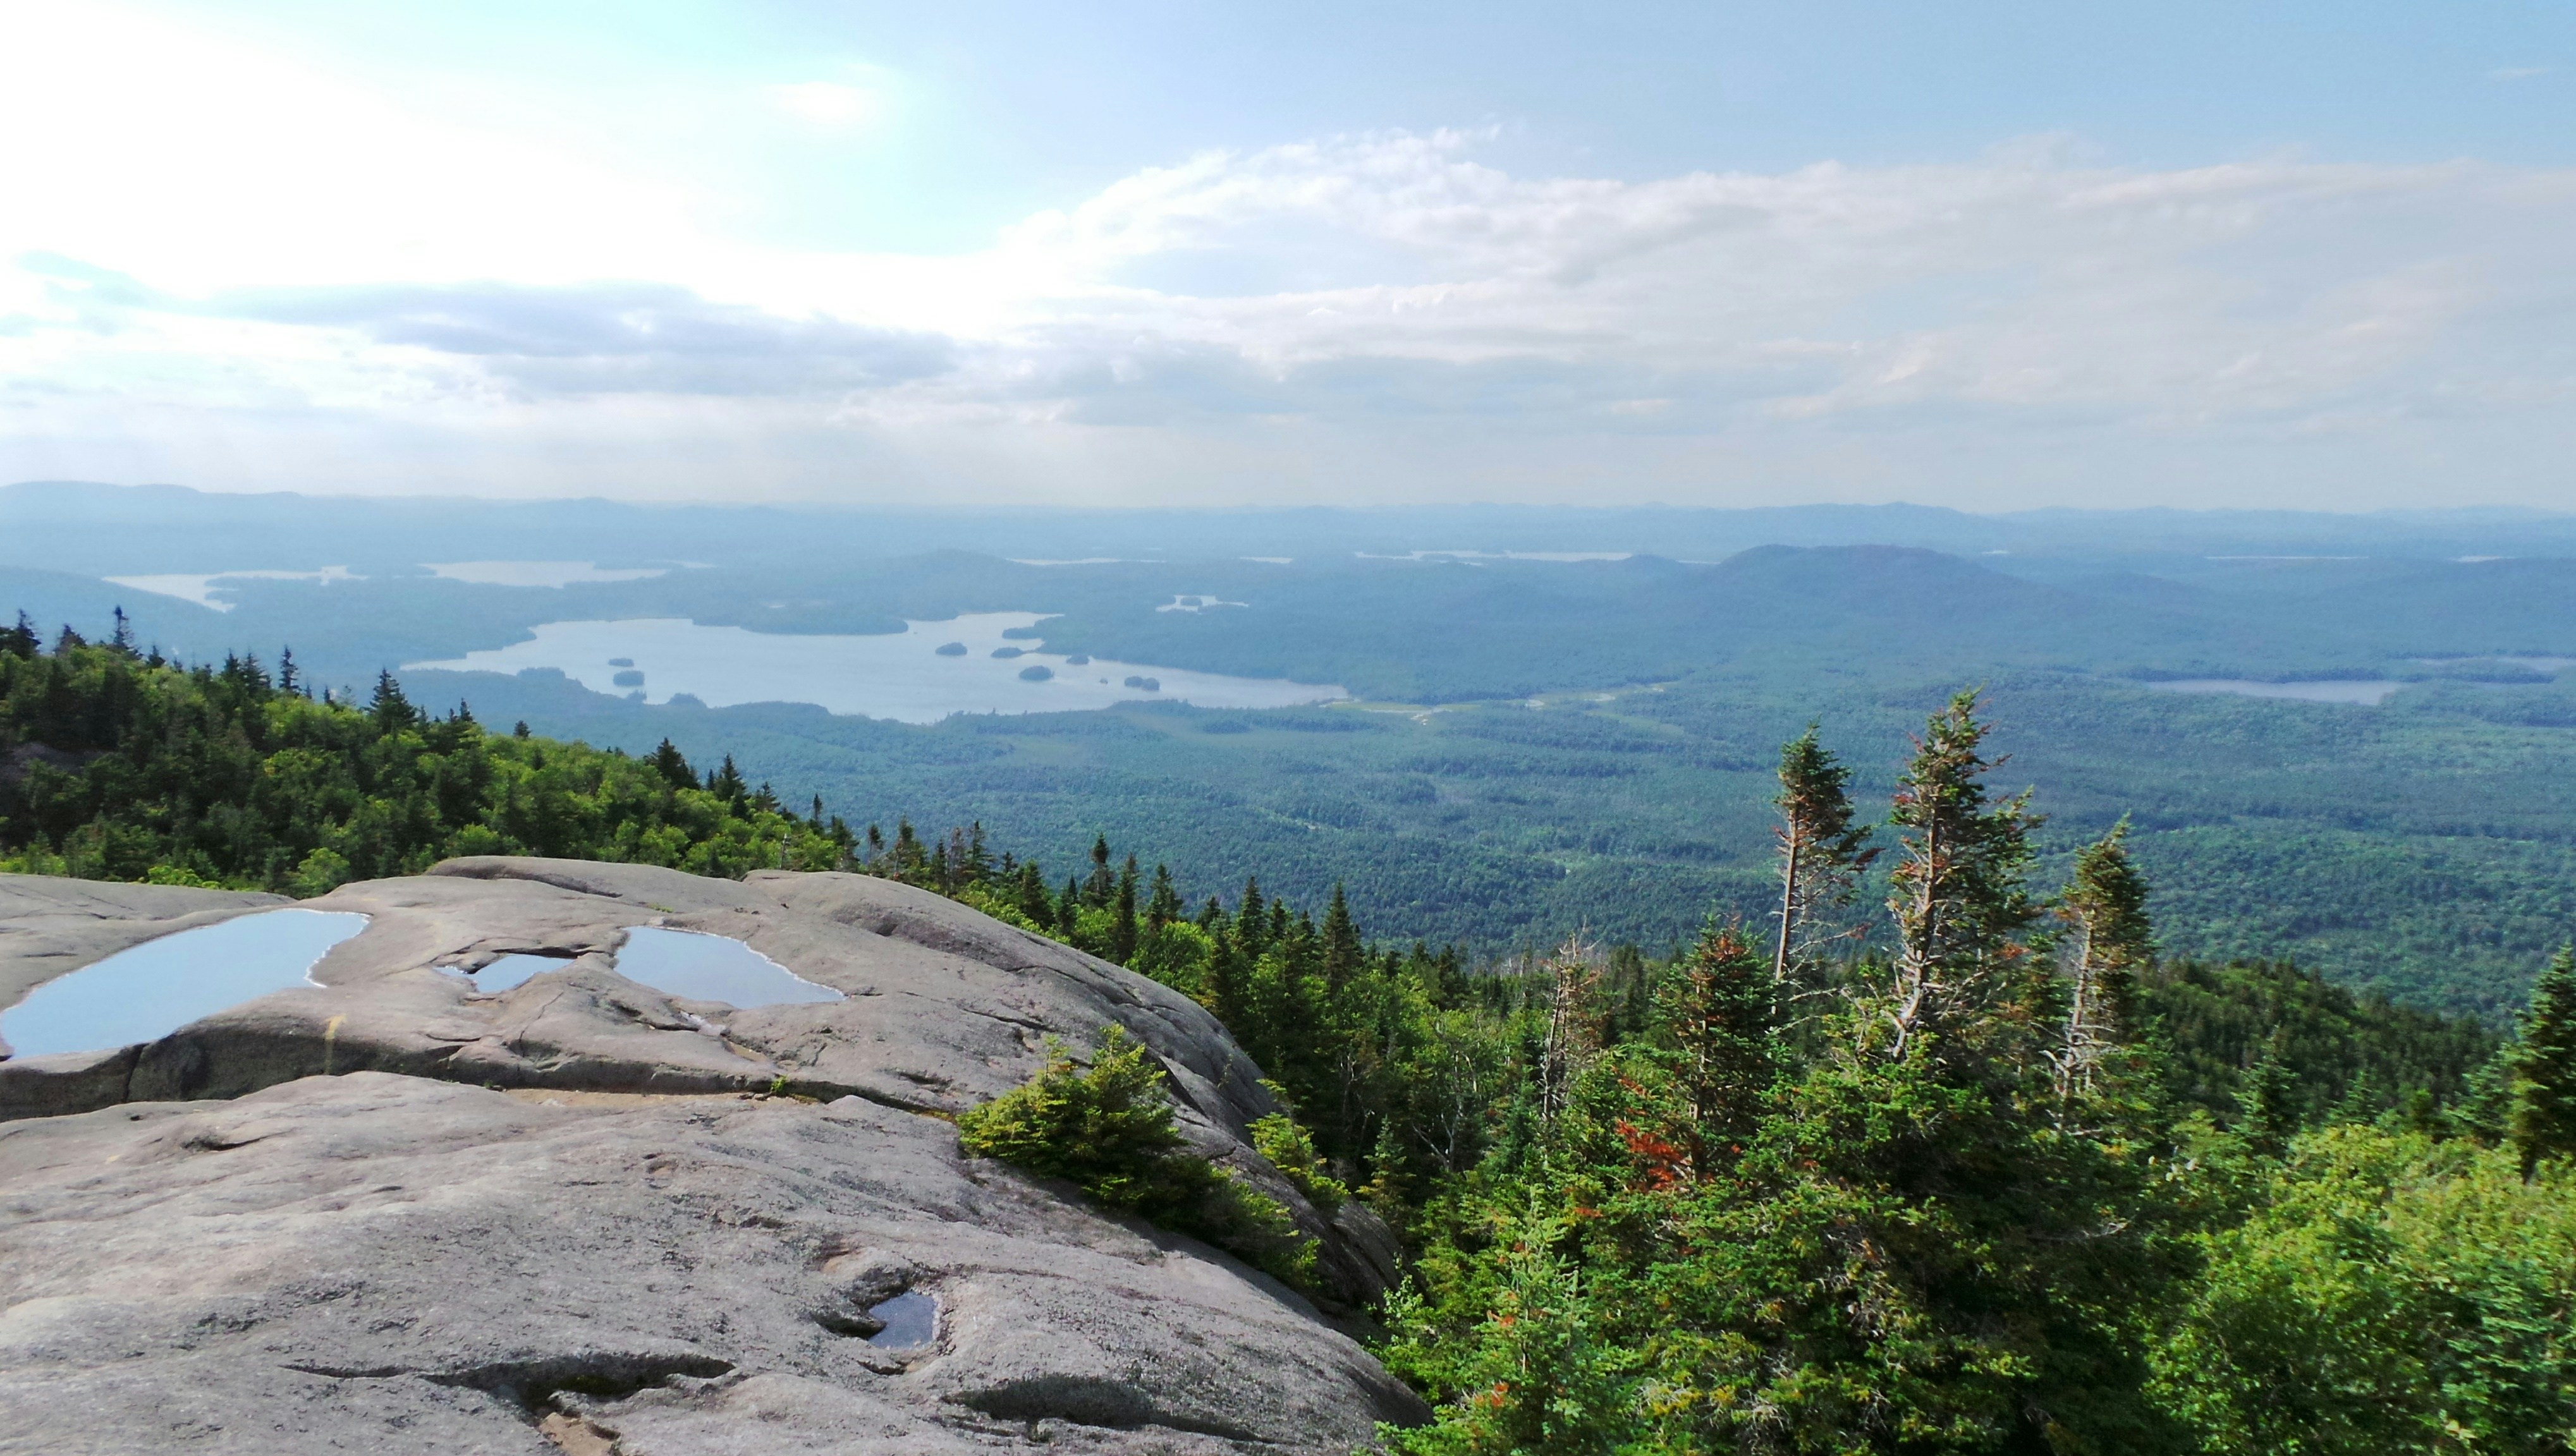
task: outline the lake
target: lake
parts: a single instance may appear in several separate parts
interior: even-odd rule
[[[250,914],[150,940],[41,984],[0,1016],[0,1033],[17,1057],[106,1049],[154,1041],[191,1022],[249,1000],[294,987],[318,985],[307,974],[332,947],[364,930],[368,917],[354,913],[281,909]]]
[[[2408,684],[2387,680],[2328,680],[2277,682],[2233,679],[2186,679],[2146,682],[2141,685],[2153,691],[2188,693],[2225,693],[2262,698],[2376,706]]]
[[[1203,707],[1253,709],[1328,702],[1349,696],[1341,686],[1234,677],[1094,658],[1078,666],[1029,638],[1006,638],[1004,632],[1041,624],[1043,614],[995,611],[936,622],[907,622],[904,632],[872,635],[797,635],[762,633],[677,619],[553,622],[534,627],[530,640],[453,659],[407,663],[403,669],[510,673],[553,668],[594,691],[663,704],[682,694],[714,707],[760,702],[811,703],[832,712],[927,724],[961,713],[1029,713],[1100,709],[1120,702],[1169,698]],[[620,672],[641,672],[643,686],[633,689],[616,681]],[[1126,685],[1130,677],[1157,681],[1159,692]],[[940,647],[964,645],[963,654],[942,655]],[[1046,678],[1026,676],[1031,667],[1047,667]],[[991,655],[1001,649],[1023,649],[1005,658]]]

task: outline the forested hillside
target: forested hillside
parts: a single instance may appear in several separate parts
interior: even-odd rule
[[[409,872],[452,853],[515,852],[641,860],[723,875],[765,866],[850,869],[908,880],[1129,965],[1210,1005],[1261,1062],[1299,1116],[1256,1129],[1261,1150],[1320,1201],[1362,1198],[1405,1233],[1412,1277],[1382,1313],[1388,1362],[1441,1404],[1438,1424],[1387,1438],[1409,1453],[2563,1451],[2576,1399],[2576,964],[2561,956],[2505,1049],[2486,1027],[2360,998],[2297,966],[2161,958],[2153,889],[2117,825],[2043,877],[2030,799],[1993,792],[1987,726],[1966,694],[1933,713],[1877,827],[1853,796],[1857,779],[1811,731],[1777,757],[1772,917],[1716,918],[1675,956],[1572,940],[1550,956],[1489,964],[1449,947],[1375,945],[1341,893],[1299,906],[1261,889],[1185,902],[1175,873],[1096,843],[1061,881],[967,827],[925,837],[790,813],[731,766],[700,772],[668,744],[640,757],[485,729],[466,709],[424,714],[388,675],[362,705],[310,697],[285,664],[182,668],[123,641],[42,643],[23,626],[0,637],[0,869],[319,891],[348,878]],[[1047,1091],[1153,1101],[1148,1068],[1085,1080],[1068,1063]],[[1088,1152],[1030,1145],[1021,1122],[992,1146],[1082,1182]]]
[[[519,853],[651,863],[725,876],[758,867],[834,867],[844,863],[852,840],[847,827],[784,813],[766,786],[752,790],[729,761],[700,778],[674,750],[643,757],[485,730],[463,705],[441,716],[415,707],[386,673],[364,707],[308,696],[289,657],[274,676],[253,659],[229,658],[219,667],[183,667],[137,651],[121,628],[109,642],[88,644],[67,628],[48,652],[24,617],[0,634],[0,870],[315,893],[352,879],[409,873],[456,854]]]

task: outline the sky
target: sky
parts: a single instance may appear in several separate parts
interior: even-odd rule
[[[981,505],[1924,502],[1981,510],[2053,506],[2376,508],[2576,502],[2576,4],[1782,2],[1663,5],[960,3],[118,3],[0,2],[0,476],[322,492]]]

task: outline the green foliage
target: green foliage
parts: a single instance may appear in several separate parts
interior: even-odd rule
[[[1370,945],[1360,912],[1390,881],[1292,868],[1310,911],[1255,884],[1186,916],[1181,875],[1114,859],[1105,832],[1058,892],[1035,863],[989,853],[981,824],[927,838],[789,813],[730,756],[702,773],[669,741],[630,757],[425,713],[385,674],[363,706],[313,699],[247,661],[185,670],[110,643],[0,635],[0,868],[315,892],[464,853],[558,853],[735,874],[766,865],[863,870],[934,891],[1128,965],[1216,1010],[1302,1116],[1255,1123],[1256,1149],[1323,1211],[1354,1195],[1401,1225],[1413,1279],[1385,1308],[1388,1364],[1440,1403],[1436,1424],[1388,1440],[1414,1453],[2563,1451],[2576,1427],[2576,1185],[2568,1182],[2576,1089],[2576,959],[2544,973],[2510,1057],[2485,1028],[2358,995],[2281,962],[2155,961],[2147,878],[2180,838],[2118,825],[2050,862],[2025,796],[1989,795],[1988,727],[1968,694],[1935,711],[1895,789],[1885,919],[1849,937],[1835,919],[1868,855],[1837,763],[1812,732],[1782,754],[1781,800],[1806,868],[1621,883],[1618,894],[1782,914],[1782,941],[1756,947],[1723,916],[1660,965],[1632,946],[1470,968],[1460,952]],[[1152,1054],[1111,1027],[1087,1063],[1056,1044],[1032,1082],[959,1119],[962,1143],[1303,1281],[1317,1254],[1285,1209],[1187,1148]],[[1619,714],[1447,715],[1482,784],[1589,755],[1591,788],[1618,783],[1609,754],[1664,755],[1709,726],[1666,701]],[[2183,862],[2184,892],[2157,898],[2167,944],[2226,944],[2229,915],[2273,914],[2261,856],[2210,859],[2244,882],[2222,903],[2208,863]],[[1503,901],[1473,876],[1404,890],[1472,923]],[[1637,848],[1607,842],[1571,856],[1559,894],[1604,892],[1590,865]],[[1618,789],[1620,812],[1666,814],[1651,786]],[[1260,808],[1205,817],[1262,844]],[[1737,743],[1723,772],[1761,778],[1761,757]],[[2030,885],[2046,863],[2069,871],[2054,898]],[[1392,835],[1374,850],[1401,862],[1421,848]],[[2378,894],[2368,874],[2323,896]],[[1231,848],[1194,873],[1241,867]]]
[[[2526,1176],[2545,1158],[2564,1158],[2576,1153],[2576,948],[2561,948],[2535,986],[2511,1058],[2513,1081],[2510,1133],[2520,1151]]]
[[[1349,1197],[1349,1189],[1334,1177],[1316,1149],[1310,1132],[1285,1114],[1269,1114],[1250,1123],[1253,1147],[1321,1212],[1331,1217]]]
[[[161,878],[316,895],[354,879],[413,873],[455,854],[509,853],[640,862],[730,876],[761,867],[835,868],[849,863],[847,830],[782,813],[765,791],[751,792],[731,764],[700,787],[674,748],[642,761],[576,744],[487,733],[463,707],[442,718],[420,712],[386,673],[363,710],[279,686],[254,660],[229,659],[219,668],[182,668],[115,646],[66,641],[53,651],[0,651],[0,783],[0,869],[111,879]]]
[[[2576,1436],[2576,1180],[2558,1163],[2527,1184],[2515,1153],[2344,1124],[2299,1138],[2282,1161],[2251,1170],[2243,1189],[2248,1211],[2195,1238],[2206,1266],[2181,1288],[2178,1316],[2153,1347],[2154,1390],[2208,1453],[2297,1453],[2301,1456],[2394,1456],[2398,1453],[2565,1453]]]
[[[960,1143],[969,1154],[1003,1160],[1039,1176],[1065,1179],[1107,1205],[1228,1248],[1285,1281],[1309,1282],[1316,1253],[1285,1208],[1189,1150],[1175,1123],[1166,1074],[1149,1049],[1115,1025],[1106,1027],[1086,1069],[1061,1042],[1049,1039],[1047,1061],[1028,1083],[959,1116]]]

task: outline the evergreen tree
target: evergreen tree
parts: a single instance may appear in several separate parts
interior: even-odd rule
[[[1107,907],[1115,893],[1116,875],[1111,866],[1111,848],[1103,835],[1097,837],[1090,853],[1092,868],[1083,886],[1085,902],[1095,908]]]
[[[1359,968],[1364,951],[1341,883],[1336,881],[1322,931],[1322,969],[1327,989],[1335,998],[1341,994]]]
[[[1818,727],[1812,723],[1800,737],[1783,746],[1778,772],[1780,791],[1775,801],[1782,823],[1775,829],[1781,880],[1772,974],[1785,993],[1794,984],[1814,981],[1812,963],[1824,946],[1848,937],[1849,931],[1834,923],[1834,913],[1849,902],[1859,875],[1877,854],[1864,846],[1871,827],[1855,824],[1847,787],[1850,771],[1820,744]]]
[[[731,755],[726,754],[708,789],[727,803],[738,808],[749,803],[749,787]],[[903,833],[908,839],[910,830],[908,823],[903,826]]]
[[[1154,873],[1145,914],[1149,929],[1159,931],[1164,927],[1183,918],[1184,907],[1166,865],[1158,864]]]
[[[2240,1102],[2241,1126],[2248,1148],[2262,1157],[2282,1158],[2304,1123],[2295,1074],[2290,1066],[2286,1028],[2276,1028],[2254,1066],[2250,1068]]]
[[[1247,959],[1256,959],[1266,950],[1268,922],[1265,903],[1260,892],[1257,877],[1250,877],[1247,881],[1235,918],[1241,951]]]
[[[2072,880],[2054,910],[2067,929],[2060,948],[2062,970],[2069,980],[2064,1043],[2059,1055],[2061,1090],[2089,1090],[2106,1055],[2135,1037],[2135,976],[2153,959],[2154,947],[2146,908],[2149,886],[2125,847],[2130,823],[2125,817],[2101,839],[2078,852]]]
[[[2028,794],[1990,805],[1982,778],[2000,763],[1983,757],[1984,723],[1977,718],[1977,694],[1962,692],[1932,716],[1899,783],[1891,818],[1900,835],[1890,903],[1897,939],[1886,1054],[1901,1058],[1916,1036],[1933,1036],[1947,1058],[1970,1049],[1952,1043],[1958,1032],[2009,1033],[2014,1023],[1988,1014],[2031,989],[2019,972],[2028,950],[2019,938],[2038,916],[2023,880],[2032,854],[2028,838],[2040,821],[2026,809]]]
[[[1038,863],[1033,860],[1020,863],[1017,881],[1017,904],[1021,913],[1031,923],[1040,927],[1052,926],[1057,920],[1056,908],[1048,890]]]
[[[1069,944],[1079,945],[1080,917],[1083,906],[1082,883],[1078,877],[1069,877],[1056,907],[1054,922],[1057,937]]]
[[[698,786],[694,771],[680,751],[665,736],[645,761],[673,790],[686,790]]]
[[[1733,927],[1720,926],[1713,918],[1689,953],[1667,973],[1655,999],[1655,1022],[1674,1053],[1676,1079],[1699,1146],[1694,1152],[1693,1168],[1707,1172],[1715,1149],[1740,1146],[1750,1140],[1778,1074],[1777,1013],[1770,968]]]
[[[1130,854],[1117,878],[1111,910],[1110,936],[1105,958],[1125,966],[1135,960],[1139,940],[1138,901],[1139,879],[1136,857]]]
[[[380,732],[395,733],[415,725],[419,719],[418,711],[409,702],[391,671],[383,669],[379,676],[369,710]]]
[[[302,683],[297,666],[293,658],[291,646],[282,648],[277,683],[279,692],[291,694],[301,694]]]
[[[2513,1078],[2510,1129],[2527,1181],[2543,1159],[2576,1155],[2576,947],[2562,947],[2535,984],[2519,1026],[2519,1041],[2512,1051]]]

